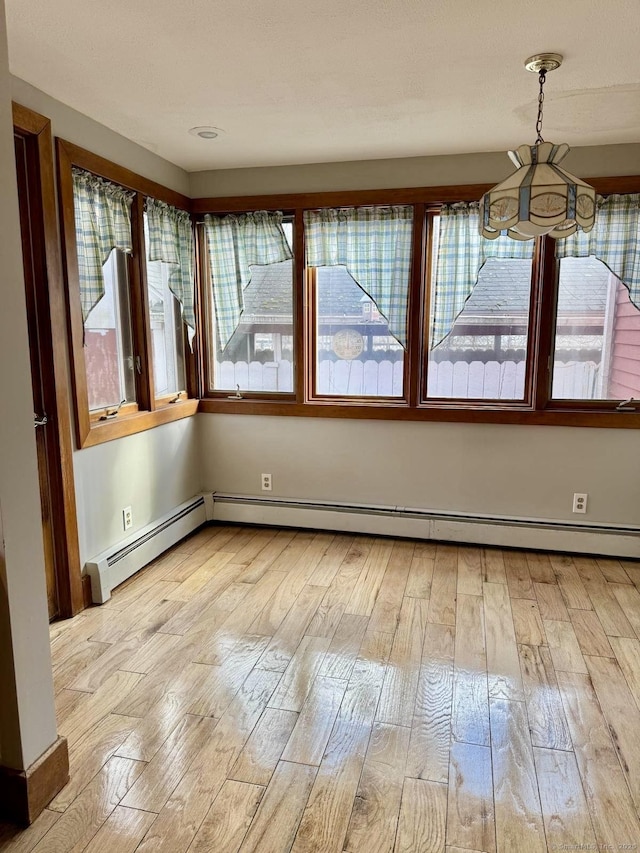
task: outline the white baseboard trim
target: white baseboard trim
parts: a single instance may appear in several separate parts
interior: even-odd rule
[[[92,599],[95,604],[102,604],[110,598],[112,590],[157,557],[207,521],[207,513],[205,507],[205,496],[199,495],[175,508],[171,511],[117,544],[86,562],[85,569],[91,580]]]
[[[267,498],[213,492],[208,507],[208,519],[214,521],[333,530],[353,533],[372,534],[528,549],[547,550],[631,558],[640,558],[640,527],[599,524],[574,524],[551,519],[531,519],[503,516],[491,516],[450,513],[408,507],[333,503],[297,499]]]

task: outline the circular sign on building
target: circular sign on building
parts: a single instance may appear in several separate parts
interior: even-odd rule
[[[332,342],[332,348],[334,352],[340,359],[347,360],[352,360],[358,357],[362,352],[364,348],[364,341],[362,335],[357,331],[353,329],[342,329],[333,335]]]

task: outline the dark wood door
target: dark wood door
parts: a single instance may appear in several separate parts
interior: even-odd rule
[[[34,419],[38,463],[49,618],[53,620],[59,613],[59,608],[53,527],[52,523],[53,511],[52,479],[49,462],[51,448],[47,446],[53,439],[47,404],[49,395],[46,381],[47,371],[43,361],[43,353],[47,348],[43,337],[48,325],[48,318],[42,314],[49,309],[46,292],[46,271],[43,267],[44,250],[41,237],[41,204],[38,187],[37,163],[30,148],[28,137],[14,134],[20,210],[22,242],[32,379]]]

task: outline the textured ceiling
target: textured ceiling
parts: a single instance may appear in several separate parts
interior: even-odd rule
[[[560,52],[566,57],[563,67],[549,76],[546,88],[545,138],[578,146],[640,141],[640,3],[636,0],[312,0],[23,0],[6,0],[11,70],[18,77],[190,171],[208,169],[369,159],[498,150],[533,141],[538,80],[522,68],[525,57],[540,51]],[[225,130],[217,140],[207,141],[187,135],[189,127],[209,124]]]

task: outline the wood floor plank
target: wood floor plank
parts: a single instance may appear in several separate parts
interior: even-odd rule
[[[125,807],[118,805],[85,849],[85,853],[112,853],[116,850],[120,853],[134,853],[138,845],[156,818],[155,814]]]
[[[448,844],[485,851],[492,853],[496,850],[491,751],[489,747],[460,743],[453,743],[451,749],[451,758],[448,785],[448,800],[446,838]]]
[[[354,543],[354,537],[345,535],[336,535],[319,562],[309,580],[310,585],[324,586],[328,587],[333,581],[346,557]]]
[[[408,777],[425,779],[446,784],[448,780],[453,690],[454,629],[449,626],[429,624],[426,632],[421,671],[418,683],[406,773]]]
[[[574,562],[579,569],[582,579],[595,611],[607,636],[636,637],[635,631],[623,611],[611,587],[604,578],[595,560],[591,560],[587,558],[575,558]]]
[[[543,552],[527,552],[526,557],[528,567],[531,578],[534,583],[556,584],[556,579],[555,574],[548,554]]]
[[[293,657],[300,642],[311,622],[326,592],[324,587],[304,586],[299,595],[280,625],[263,654],[259,664],[261,668],[284,672]],[[326,640],[325,652],[329,645],[330,639],[322,638]]]
[[[135,672],[143,674],[147,674],[157,666],[161,664],[169,653],[176,648],[180,641],[180,637],[177,635],[161,633],[155,633],[135,654],[128,658],[125,664],[119,668],[131,672]]]
[[[606,581],[609,583],[632,584],[632,581],[619,560],[613,559],[597,558],[596,562]]]
[[[341,853],[364,761],[379,695],[382,687],[383,669],[378,661],[359,658],[346,691],[332,731],[292,848],[292,853],[309,853],[320,850],[330,853]]]
[[[30,826],[25,828],[17,825],[0,823],[0,849],[5,853],[30,853],[42,838],[60,817],[60,813],[45,809]]]
[[[71,688],[73,684],[90,665],[110,648],[110,644],[104,643],[97,643],[87,640],[80,643],[76,652],[70,655],[64,662],[53,667],[54,692],[58,693],[65,688]]]
[[[199,829],[190,848],[188,853],[237,853],[256,812],[265,789],[260,786],[252,785],[232,780],[226,780]]]
[[[346,612],[357,615],[371,615],[391,554],[393,546],[386,540],[379,540],[374,543],[368,556],[357,583],[347,604]]]
[[[245,568],[239,575],[239,581],[254,584],[262,578],[266,572],[275,567],[281,555],[294,538],[297,532],[293,530],[278,530],[275,535],[260,551],[255,557],[245,564]]]
[[[376,717],[378,721],[396,725],[411,726],[423,647],[423,638],[425,631],[428,609],[428,602],[423,599],[406,597],[403,601],[398,626],[396,631]]]
[[[630,690],[634,697],[637,706],[640,708],[640,641],[636,639],[612,637],[611,644],[615,657],[624,675]]]
[[[315,679],[321,667],[330,643],[329,639],[314,637],[304,637],[300,643],[276,690],[273,695],[270,702],[270,707],[293,711],[300,711],[311,689]]]
[[[489,727],[489,709],[486,661],[484,615],[482,598],[478,596],[458,595],[457,600],[453,692],[452,735],[454,740],[488,746],[490,742]]]
[[[406,778],[404,783],[401,810],[394,853],[445,853],[445,844],[447,801],[447,786],[442,784],[426,780]]]
[[[359,616],[351,614],[344,614],[341,619],[319,670],[319,675],[326,677],[341,679],[349,679],[370,619],[366,616]]]
[[[436,546],[434,543],[426,542],[417,542],[412,559],[409,574],[405,591],[405,595],[409,597],[415,597],[429,599],[430,597],[435,562]]]
[[[637,637],[640,638],[640,592],[638,588],[622,584],[612,584],[611,588],[627,619],[633,628]]]
[[[295,727],[298,719],[298,713],[268,707],[264,711],[229,774],[229,778],[254,785],[267,786]]]
[[[559,587],[555,582],[551,583],[534,583],[534,589],[541,617],[544,619],[556,621],[569,621],[569,615]]]
[[[472,546],[459,546],[458,550],[457,573],[457,594],[482,595],[483,580],[482,575],[482,557],[480,548]]]
[[[640,815],[640,743],[638,736],[640,729],[640,710],[636,705],[622,672],[615,659],[587,655],[586,660],[590,676],[603,713],[608,725],[611,736],[638,812]]]
[[[511,599],[511,609],[517,643],[521,644],[524,643],[530,645],[545,645],[547,642],[542,619],[537,602],[530,599]]]
[[[550,560],[560,589],[567,608],[593,610],[591,601],[572,559],[568,556],[552,554]]]
[[[214,731],[217,721],[213,719],[186,715],[163,744],[123,799],[121,804],[130,808],[159,813],[188,769],[193,759],[201,750]]]
[[[455,626],[456,610],[457,564],[457,550],[455,546],[438,544],[436,551],[428,618],[429,622]]]
[[[496,846],[498,853],[509,853],[516,850],[520,853],[546,853],[544,829],[531,743],[528,734],[526,714],[524,703],[501,700],[491,700],[491,743],[495,804]]]
[[[117,671],[108,678],[95,693],[82,694],[86,697],[65,720],[59,722],[58,727],[59,734],[67,738],[70,744],[74,743],[90,730],[93,726],[114,709],[121,701],[137,684],[144,676],[134,673]]]
[[[99,721],[81,738],[69,746],[69,770],[70,780],[49,805],[50,810],[65,811],[68,807],[86,787],[100,770],[125,742],[138,723],[137,719],[114,714],[109,714]]]
[[[500,549],[486,547],[482,549],[482,563],[483,581],[495,583],[507,583],[503,553]]]
[[[524,693],[510,599],[507,587],[502,584],[485,583],[481,588],[484,598],[484,609],[486,644],[486,660],[488,675],[488,689],[490,697],[523,701]]]
[[[583,655],[598,655],[608,657],[614,656],[610,642],[603,630],[602,625],[595,611],[580,610],[568,609],[574,631]]]
[[[613,745],[607,723],[602,714],[590,677],[585,674],[558,672],[558,680],[566,716],[569,724],[576,758],[597,841],[602,849],[616,850],[633,843],[640,837],[640,823],[621,767]]]
[[[403,540],[399,540],[394,543],[382,582],[369,620],[369,630],[394,633],[398,624],[405,589],[415,549],[415,543]]]
[[[535,599],[535,595],[526,556],[523,552],[515,551],[509,551],[504,553],[505,570],[507,578],[507,583],[510,597],[521,599]]]
[[[393,853],[401,802],[409,739],[409,729],[382,723],[374,723],[344,845],[344,851],[351,853]]]
[[[597,850],[597,844],[574,753],[554,750],[534,748],[534,757],[546,833],[547,844],[550,850]]]
[[[193,760],[188,770],[161,811],[139,848],[139,853],[184,853],[190,845],[250,735],[267,704],[280,676],[273,672],[256,669],[245,682],[236,698],[201,751]]]
[[[534,746],[558,750],[572,750],[572,744],[558,688],[557,680],[549,649],[543,646],[520,645],[519,649],[526,697],[526,702],[531,740]]]
[[[554,667],[556,671],[564,671],[580,673],[587,673],[586,664],[571,623],[560,621],[547,620],[543,622]]]
[[[34,853],[69,853],[84,850],[145,767],[142,763],[115,757],[110,758],[101,770],[34,848]]]
[[[320,765],[347,686],[347,681],[331,678],[317,677],[303,705],[292,732],[282,755],[283,760],[310,765]]]
[[[290,849],[317,772],[317,768],[288,762],[280,762],[264,795],[241,847],[239,853],[287,853]]]

